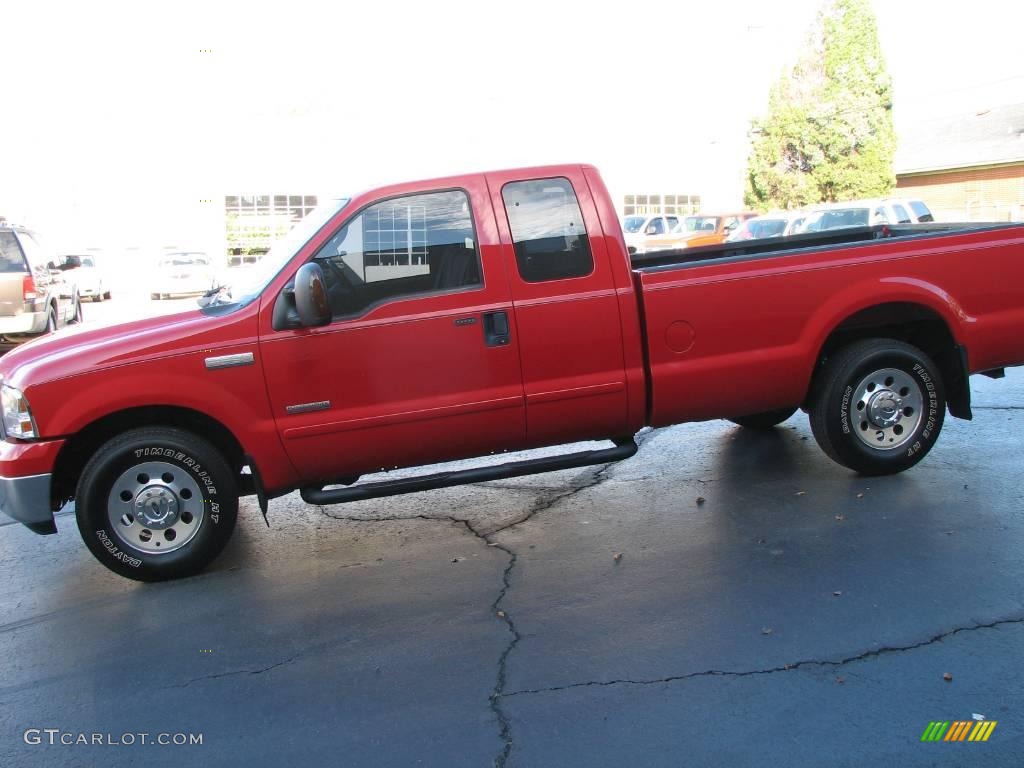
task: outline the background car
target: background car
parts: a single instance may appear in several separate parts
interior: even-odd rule
[[[839,228],[877,225],[882,224],[906,224],[935,221],[933,215],[921,200],[908,201],[890,198],[841,202],[812,207],[807,212],[807,218],[799,230],[793,233],[824,231]]]
[[[804,215],[800,212],[784,212],[771,213],[748,219],[740,223],[726,238],[726,242],[731,242],[778,237],[788,234],[791,226],[795,221],[804,219]]]
[[[210,257],[204,252],[193,251],[170,252],[159,257],[150,289],[150,298],[155,299],[169,298],[173,296],[202,295],[218,285]]]
[[[629,254],[642,254],[653,248],[658,249],[661,239],[670,234],[677,232],[681,222],[677,215],[669,215],[658,214],[643,216],[639,215],[627,216],[623,221],[622,228]]]
[[[96,257],[92,255],[81,255],[67,254],[61,256],[58,261],[58,269],[62,271],[67,282],[76,284],[79,295],[83,300],[87,298],[94,302],[111,299],[111,292],[109,286],[104,279],[105,275],[97,265]]]
[[[666,236],[648,238],[647,250],[662,250],[718,244],[724,242],[727,236],[743,222],[756,216],[755,212],[739,212],[735,213],[709,214],[697,214],[684,217],[676,228]]]
[[[37,336],[54,331],[67,324],[82,320],[82,311],[77,288],[65,281],[55,261],[46,250],[37,234],[23,227],[0,226],[0,352]]]

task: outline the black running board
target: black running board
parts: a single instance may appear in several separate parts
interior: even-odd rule
[[[456,471],[451,471],[422,476],[370,483],[343,488],[328,489],[313,487],[302,488],[300,493],[303,500],[311,504],[328,505],[417,492],[455,486],[614,462],[626,459],[637,453],[638,445],[631,439],[612,448],[587,451]]]

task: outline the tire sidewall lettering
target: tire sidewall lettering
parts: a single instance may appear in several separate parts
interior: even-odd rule
[[[137,460],[154,457],[173,460],[191,472],[204,490],[207,497],[206,501],[210,501],[209,497],[217,497],[217,489],[213,478],[207,470],[203,468],[198,460],[175,447],[166,447],[154,446],[135,449],[132,453]]]

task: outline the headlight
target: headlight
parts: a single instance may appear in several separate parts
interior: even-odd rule
[[[37,434],[36,428],[27,399],[18,389],[4,384],[0,389],[0,401],[2,405],[3,429],[6,436],[24,439],[36,438]]]

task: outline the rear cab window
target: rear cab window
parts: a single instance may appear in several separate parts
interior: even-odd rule
[[[518,270],[522,279],[527,282],[539,282],[587,276],[594,272],[594,261],[578,200],[569,180],[563,177],[511,182],[502,187],[502,196],[513,242]]]
[[[27,273],[28,269],[20,246],[14,232],[10,230],[0,230],[0,274],[7,273]]]

